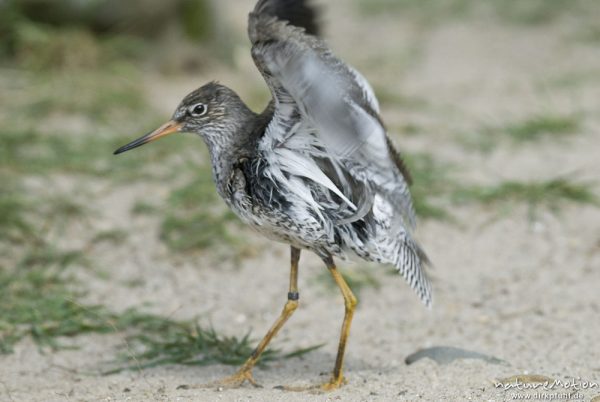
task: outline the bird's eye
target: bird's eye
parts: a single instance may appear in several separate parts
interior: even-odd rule
[[[206,105],[204,104],[196,104],[190,108],[190,114],[195,117],[199,117],[205,115],[208,109]]]

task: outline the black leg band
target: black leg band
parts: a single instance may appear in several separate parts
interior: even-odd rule
[[[297,292],[289,292],[288,295],[288,300],[293,301],[298,301],[299,299],[299,293]]]

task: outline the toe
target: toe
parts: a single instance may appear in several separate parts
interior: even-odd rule
[[[242,370],[234,375],[217,382],[217,385],[222,387],[229,388],[237,388],[241,387],[244,383],[248,382],[253,386],[258,388],[263,387],[255,381],[252,374],[252,370]]]
[[[233,389],[242,387],[246,382],[257,388],[262,388],[262,386],[255,381],[252,374],[251,370],[243,370],[231,376],[226,377],[220,380],[204,384],[192,385],[183,385],[178,387],[178,389],[208,389],[212,388],[219,389]]]
[[[346,381],[344,377],[341,377],[337,378],[333,378],[328,382],[320,386],[321,390],[328,392],[331,391],[341,388],[345,383],[346,385]]]

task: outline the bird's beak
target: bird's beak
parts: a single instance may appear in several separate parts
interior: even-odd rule
[[[182,124],[172,120],[163,125],[157,129],[141,137],[118,149],[113,153],[116,155],[125,152],[143,145],[174,133],[180,132],[182,128]]]

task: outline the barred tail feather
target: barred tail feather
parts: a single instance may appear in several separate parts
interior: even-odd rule
[[[393,264],[398,270],[401,275],[405,278],[409,285],[417,294],[421,300],[427,307],[431,306],[433,300],[431,286],[425,271],[425,266],[430,264],[429,260],[423,251],[410,237],[406,236],[401,243],[397,254]]]

